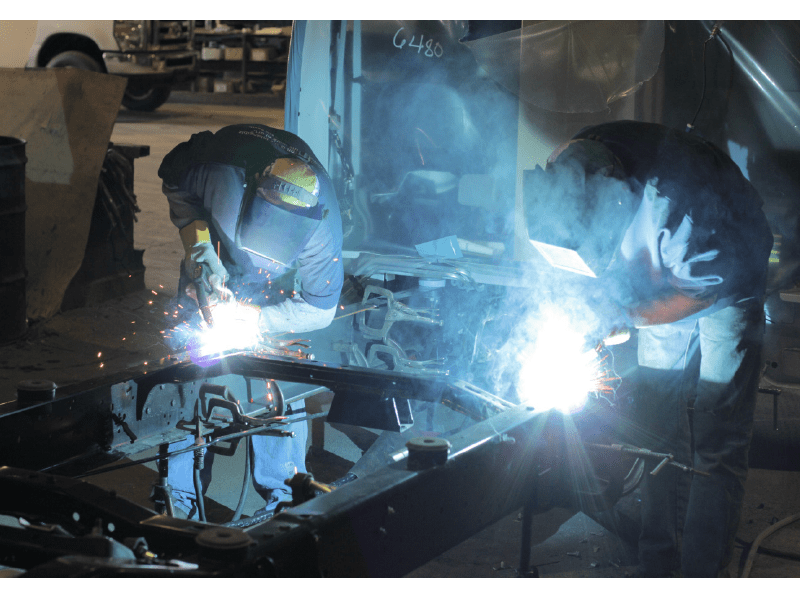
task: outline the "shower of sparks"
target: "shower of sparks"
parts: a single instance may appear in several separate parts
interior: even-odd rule
[[[601,358],[597,348],[587,350],[584,336],[576,330],[567,315],[555,309],[545,309],[534,325],[531,337],[534,341],[522,348],[517,357],[520,365],[518,392],[520,399],[540,410],[556,409],[565,414],[575,413],[583,408],[591,394],[613,391],[611,383],[618,378],[613,375],[606,361],[607,357]]]

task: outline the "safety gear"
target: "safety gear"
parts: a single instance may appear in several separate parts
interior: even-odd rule
[[[259,182],[257,193],[264,198],[273,203],[284,203],[289,205],[287,209],[292,210],[292,207],[309,208],[318,205],[319,184],[313,170],[305,163],[296,159],[282,158],[277,160],[265,170],[264,175]]]
[[[555,267],[597,278],[611,263],[618,251],[625,233],[635,214],[636,199],[627,182],[621,164],[602,143],[592,140],[575,140],[559,151],[557,158],[544,169],[540,167],[525,173],[523,196],[530,241],[548,262]]]
[[[178,231],[185,251],[185,257],[184,266],[187,277],[191,280],[197,279],[200,275],[197,270],[199,264],[206,264],[208,272],[206,278],[215,274],[223,284],[228,278],[227,271],[216,252],[211,242],[208,225],[205,221],[196,220]]]
[[[263,334],[275,335],[288,332],[299,333],[314,331],[327,327],[332,321],[336,312],[336,306],[327,309],[319,308],[304,301],[299,294],[279,304],[263,307],[260,313],[258,323],[259,331]]]
[[[323,205],[319,203],[319,181],[311,165],[295,158],[279,158],[263,171],[256,184],[256,191],[245,194],[236,229],[236,246],[242,250],[287,266],[296,258],[297,248],[304,248],[324,217]]]

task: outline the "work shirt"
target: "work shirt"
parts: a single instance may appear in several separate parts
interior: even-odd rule
[[[638,301],[645,301],[676,291],[688,297],[713,302],[710,306],[692,317],[705,316],[730,305],[763,298],[766,282],[768,259],[774,240],[762,208],[763,201],[732,160],[716,147],[696,136],[656,124],[622,121],[585,128],[572,139],[596,140],[606,145],[620,161],[633,191],[641,200],[620,247],[616,271],[624,269]]]
[[[193,135],[189,141],[180,144],[167,155],[159,169],[170,207],[170,217],[176,227],[181,228],[196,220],[209,222],[212,242],[220,245],[220,253],[232,279],[251,285],[259,280],[275,280],[291,268],[296,268],[302,284],[300,293],[304,301],[315,308],[332,310],[337,304],[343,281],[341,216],[335,192],[329,177],[308,146],[294,134],[260,125],[232,125],[213,133],[207,131]],[[281,236],[281,243],[290,244],[292,259],[283,264],[240,249],[236,243],[236,229],[244,195],[249,191],[253,193],[257,175],[277,159],[285,157],[299,158],[309,164],[315,172],[320,187],[319,200],[321,220],[309,237],[299,238],[291,231],[265,231],[264,235]],[[282,299],[276,295],[273,301]]]

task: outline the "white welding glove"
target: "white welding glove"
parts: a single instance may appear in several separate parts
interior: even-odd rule
[[[207,274],[216,276],[216,283],[222,287],[228,279],[228,273],[218,256],[211,242],[207,223],[199,219],[180,229],[180,236],[185,252],[185,259],[184,263],[185,273],[190,281],[197,278],[196,269],[199,263],[207,264]]]
[[[261,308],[259,319],[259,329],[262,334],[272,336],[287,332],[300,333],[314,331],[327,327],[332,321],[336,311],[335,306],[330,309],[323,309],[315,307],[306,302],[297,294],[294,298],[290,298],[279,304]]]

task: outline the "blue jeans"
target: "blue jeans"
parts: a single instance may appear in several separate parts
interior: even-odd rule
[[[295,437],[282,437],[257,435],[253,436],[253,452],[251,466],[254,488],[265,501],[267,510],[274,510],[279,502],[291,501],[291,490],[285,481],[294,475],[295,469],[299,472],[306,472],[305,461],[306,442],[308,435],[308,423],[304,421],[289,426],[288,430],[295,432]],[[197,519],[196,497],[193,477],[194,457],[192,451],[169,458],[169,483],[172,487],[174,504],[188,514],[191,519]],[[205,494],[210,484],[214,453],[204,450],[204,467],[201,473],[202,490]],[[170,444],[169,450],[173,451],[191,446],[194,442],[194,435],[190,435],[184,440]],[[304,400],[291,404],[292,411],[301,411],[304,407]],[[291,415],[287,409],[287,416]]]
[[[709,473],[710,477],[688,474],[667,465],[655,476],[648,475],[658,462],[650,460],[642,486],[642,531],[639,543],[640,570],[646,575],[665,576],[679,568],[683,576],[715,577],[722,573],[732,557],[733,544],[739,520],[748,466],[748,455],[760,369],[764,322],[763,304],[755,303],[748,306],[731,306],[708,316],[639,330],[639,376],[635,415],[639,427],[634,434],[635,443],[657,452],[672,453],[677,461]]]

